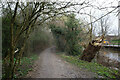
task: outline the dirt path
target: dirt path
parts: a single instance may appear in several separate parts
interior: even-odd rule
[[[30,71],[27,76],[29,78],[94,78],[95,76],[95,74],[91,72],[85,71],[87,70],[79,69],[78,67],[74,66],[63,60],[57,55],[56,55],[54,51],[55,50],[54,48],[56,47],[51,47],[53,48],[49,48],[45,50],[40,54],[39,58],[35,63],[33,71]]]

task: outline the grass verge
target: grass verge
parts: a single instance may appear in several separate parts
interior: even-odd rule
[[[111,43],[114,44],[118,44],[119,43],[120,45],[120,40],[112,40]]]
[[[14,77],[17,78],[21,78],[26,76],[29,70],[30,72],[32,70],[32,66],[34,63],[34,61],[38,59],[38,55],[33,55],[29,57],[23,57],[21,60],[21,64],[19,68],[18,68],[16,73]]]
[[[105,78],[116,78],[115,75],[112,74],[114,74],[118,75],[118,70],[114,70],[107,67],[103,66],[100,64],[98,64],[94,62],[90,62],[84,61],[79,59],[79,56],[68,56],[63,53],[56,53],[59,55],[65,60],[70,63],[77,65],[79,68],[83,69],[87,69],[87,70],[95,73],[99,75],[100,76],[101,76]]]

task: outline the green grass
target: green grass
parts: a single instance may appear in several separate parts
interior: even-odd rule
[[[60,56],[68,62],[76,65],[80,68],[83,69],[87,69],[89,71],[96,73],[100,76],[103,76],[105,78],[117,78],[112,74],[115,73],[113,74],[118,74],[118,71],[116,70],[111,69],[107,67],[103,66],[100,64],[98,64],[93,62],[89,62],[81,60],[79,60],[79,56],[68,56],[64,54],[59,54]],[[57,54],[58,54],[58,53],[57,52]]]
[[[110,41],[112,44],[116,44],[120,43],[120,40],[114,40]]]
[[[38,56],[37,55],[33,55],[30,57],[23,57],[21,60],[21,64],[19,68],[18,68],[16,73],[14,77],[17,78],[23,77],[27,75],[28,71],[31,71],[32,70],[32,66],[34,63],[34,61],[38,59]]]

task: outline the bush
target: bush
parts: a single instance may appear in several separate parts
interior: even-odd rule
[[[61,51],[65,51],[70,55],[79,55],[81,53],[81,49],[82,49],[80,45],[78,44],[81,40],[80,36],[79,35],[81,31],[80,27],[79,26],[79,22],[76,18],[75,20],[75,16],[76,15],[73,14],[69,15],[67,20],[64,25],[67,27],[63,27],[59,26],[61,27],[54,25],[56,24],[51,24],[50,27],[54,37],[56,41],[57,46]]]

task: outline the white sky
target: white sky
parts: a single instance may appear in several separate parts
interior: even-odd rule
[[[85,10],[81,11],[89,14],[91,9],[92,16],[93,14],[95,18],[96,16],[97,20],[100,16],[101,15],[103,15],[114,9],[115,8],[111,8],[111,6],[118,6],[118,3],[120,0],[51,0],[54,1],[58,1],[69,2],[73,2],[80,3],[84,1],[86,1],[91,2],[89,3],[95,6],[103,8],[104,7],[109,7],[107,8],[102,10],[102,11],[97,9],[89,8],[83,9]],[[113,14],[112,12],[109,16],[109,21],[110,25],[109,23],[110,28],[109,35],[117,35],[118,33],[118,22],[117,9],[116,12],[115,10]],[[84,18],[89,22],[91,22],[88,20],[90,20],[89,16],[84,16],[80,14],[77,14],[77,18],[81,17]],[[97,34],[100,29],[100,26],[99,25],[95,26],[97,27],[96,30],[95,34]],[[77,7],[75,8],[79,10],[79,7]],[[93,20],[94,22],[94,19]]]
[[[97,19],[101,16],[99,15],[103,15],[114,9],[115,8],[109,8],[112,6],[118,6],[118,1],[120,0],[89,0],[91,3],[92,4],[95,6],[104,7],[110,7],[106,9],[101,11],[101,10],[91,8],[93,9],[90,8],[83,11],[87,12],[85,13],[90,13],[90,9],[93,16],[94,15]],[[110,25],[109,35],[117,35],[118,33],[118,17],[116,13],[111,13],[109,16],[109,24],[110,22],[109,27]],[[100,29],[100,28],[99,24],[98,26],[95,27],[97,27],[96,30],[95,34],[97,34]],[[87,16],[86,19],[89,23],[90,21],[89,20],[89,16]],[[75,0],[76,2],[80,0]],[[114,11],[114,12],[118,12],[116,11],[118,10]]]
[[[118,16],[116,16],[116,13],[111,13],[109,17],[110,17],[110,29],[113,31],[109,33],[112,35],[114,34],[117,35],[118,33]],[[118,1],[120,0],[94,0],[98,2],[99,3],[95,5],[99,5],[98,4],[102,7],[106,6],[104,7],[117,6],[118,5]],[[106,13],[107,11],[103,11],[102,14]],[[108,10],[109,11],[114,9],[109,8]]]
[[[47,1],[61,1],[66,2],[64,1],[69,2],[73,2],[80,3],[84,1],[86,1],[91,2],[89,3],[95,6],[102,7],[103,7],[117,6],[118,5],[118,1],[120,0],[44,0]],[[110,17],[110,28],[112,32],[110,32],[110,34],[114,34],[117,35],[118,33],[118,15],[117,17],[115,13],[111,13],[109,17]],[[106,10],[100,11],[102,10],[92,9],[93,10],[91,11],[93,15],[97,18],[99,18],[102,13],[103,15],[107,13],[109,11],[113,10],[113,8],[107,8]],[[82,10],[85,12],[89,14],[90,10],[91,10],[91,8],[87,8],[86,10]],[[86,20],[89,22],[91,21],[89,21],[89,17],[88,15]],[[99,26],[97,26],[98,30],[100,29]],[[77,16],[81,16],[81,13],[80,15],[78,14]],[[35,0],[29,0],[31,1],[35,1]],[[23,0],[21,1],[25,1],[27,0]],[[37,0],[36,1],[40,1],[41,0]],[[11,1],[11,0],[7,0],[10,1]],[[15,0],[12,0],[13,1]],[[79,7],[78,8],[79,10]],[[86,19],[86,16],[85,17]],[[94,22],[94,19],[93,20]]]

